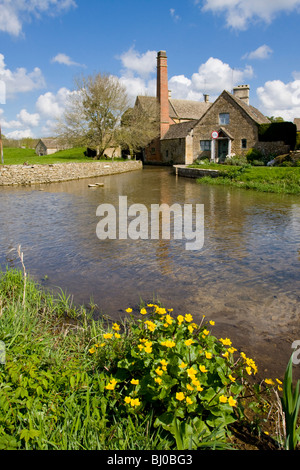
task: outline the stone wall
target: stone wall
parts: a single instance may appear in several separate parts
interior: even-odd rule
[[[259,150],[262,154],[267,156],[271,155],[275,157],[276,156],[286,154],[290,152],[290,146],[285,144],[283,141],[275,141],[273,142],[257,142],[254,147],[255,149]]]
[[[176,175],[179,176],[193,178],[199,178],[207,176],[213,177],[217,177],[219,175],[219,171],[217,170],[206,169],[196,168],[189,168],[183,165],[174,165],[173,167]]]
[[[55,164],[33,165],[8,165],[0,166],[0,186],[26,185],[51,183],[82,179],[122,173],[130,171],[139,170],[143,168],[142,161],[134,161],[118,162],[97,162],[75,163]]]

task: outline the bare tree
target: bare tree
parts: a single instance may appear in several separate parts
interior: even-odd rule
[[[122,118],[122,126],[120,132],[120,139],[123,147],[129,150],[130,154],[134,154],[139,152],[146,147],[155,139],[159,136],[159,127],[158,110],[156,100],[152,100],[147,103],[148,107],[145,109],[137,103],[133,108],[129,108],[124,114]]]
[[[69,96],[65,112],[58,123],[56,134],[61,141],[76,146],[85,146],[97,151],[97,158],[100,159],[104,154],[106,149],[118,147],[120,142],[120,133],[121,117],[128,108],[128,99],[125,89],[116,77],[109,75],[99,73],[95,75],[81,78],[75,81],[76,88]]]

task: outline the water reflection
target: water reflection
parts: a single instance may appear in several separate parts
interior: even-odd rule
[[[25,188],[0,188],[0,263],[3,268],[11,256],[10,249],[22,244],[27,270],[40,281],[47,275],[46,287],[58,286],[72,293],[77,303],[88,303],[92,298],[102,311],[116,318],[124,314],[125,307],[137,305],[141,298],[147,300],[158,298],[168,306],[185,313],[189,312],[200,318],[204,314],[217,322],[220,333],[234,336],[241,347],[245,346],[266,356],[263,360],[271,368],[270,348],[282,357],[281,368],[289,356],[291,341],[300,338],[299,320],[300,204],[298,197],[272,195],[218,187],[200,186],[193,180],[175,177],[169,169],[147,168],[141,171],[95,179],[106,183],[103,188],[88,188],[88,180]],[[198,203],[205,206],[205,244],[201,251],[185,251],[185,241],[173,240],[101,241],[96,238],[96,211],[99,204],[108,203],[118,206],[120,194],[128,197],[128,206],[134,203],[142,203],[150,210],[151,204]]]

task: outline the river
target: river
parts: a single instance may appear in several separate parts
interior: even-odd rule
[[[241,189],[198,185],[194,179],[176,177],[169,168],[146,167],[142,170],[124,174],[57,184],[12,188],[0,188],[0,266],[20,266],[13,249],[21,245],[27,271],[46,288],[54,289],[58,286],[72,295],[76,304],[88,304],[91,300],[98,305],[99,311],[116,320],[123,316],[127,307],[136,309],[141,299],[147,302],[159,299],[167,308],[173,308],[177,314],[191,313],[197,320],[205,316],[216,323],[212,334],[231,338],[234,345],[256,360],[262,374],[282,376],[292,351],[291,344],[300,338],[300,296],[299,292],[300,270],[300,198],[286,195],[265,194]],[[204,204],[204,247],[200,250],[186,251],[184,240],[99,240],[95,233],[99,219],[96,214],[98,205],[108,203],[118,207],[120,196],[127,196],[128,204],[138,203],[150,208],[151,204]],[[103,182],[105,187],[89,188],[88,183]],[[294,370],[300,378],[300,364]]]

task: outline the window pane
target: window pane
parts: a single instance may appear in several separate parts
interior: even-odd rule
[[[209,140],[204,140],[200,141],[200,147],[201,151],[207,151],[211,150],[211,141]]]
[[[223,125],[229,124],[230,119],[229,118],[229,113],[220,113],[219,118],[219,123]]]

